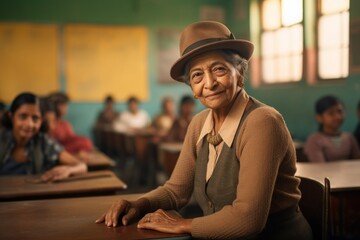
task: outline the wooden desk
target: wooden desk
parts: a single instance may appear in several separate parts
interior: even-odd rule
[[[89,155],[84,158],[79,157],[83,162],[87,164],[89,171],[94,170],[101,170],[108,169],[115,166],[116,165],[115,161],[114,161],[107,156],[103,153],[99,151],[95,150],[92,151],[87,154]]]
[[[310,177],[315,179],[323,183],[326,176],[330,179],[331,187],[331,192],[335,192],[356,191],[360,191],[360,160],[345,160],[347,161],[342,161],[323,163],[297,163],[297,170],[296,175],[301,176]]]
[[[159,152],[159,161],[162,166],[163,166],[164,170],[169,177],[170,177],[174,168],[176,164],[182,148],[183,143],[161,143],[158,148]]]
[[[328,177],[330,181],[331,201],[331,220],[333,227],[333,235],[342,239],[349,237],[352,239],[360,238],[360,232],[358,226],[360,219],[360,209],[359,205],[360,199],[360,160],[348,160],[344,161],[341,161],[325,163],[297,163],[297,169],[296,176],[303,176],[312,178],[324,183],[324,178]]]
[[[60,182],[52,183],[36,183],[32,180],[36,177],[38,180],[38,176],[0,176],[0,201],[12,201],[36,199],[61,198],[68,197],[87,196],[91,196],[115,194],[119,190],[125,189],[127,187],[125,183],[120,180],[110,171],[97,171],[95,172],[89,172],[84,175],[80,175],[85,179],[75,178],[70,178]]]
[[[134,239],[191,239],[190,236],[182,234],[168,234],[150,230],[137,229],[136,224],[126,227],[109,228],[102,224],[95,224],[95,219],[108,210],[108,209],[115,200],[122,198],[130,200],[136,200],[141,194],[130,195],[99,197],[47,200],[13,202],[1,203],[0,214],[0,228],[1,238],[9,240],[26,239],[49,240],[66,239],[70,240],[75,239],[84,239],[91,240],[106,239],[110,240],[121,239],[125,239],[129,240]]]

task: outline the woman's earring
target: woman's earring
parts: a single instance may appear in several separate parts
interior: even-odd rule
[[[198,99],[198,96],[194,94],[193,97],[196,99]]]

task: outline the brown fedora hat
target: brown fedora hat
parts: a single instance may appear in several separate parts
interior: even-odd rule
[[[213,21],[202,21],[200,22],[192,23],[183,30],[180,39],[180,53],[181,57],[171,66],[170,74],[172,78],[178,81],[182,81],[181,77],[184,73],[185,64],[192,58],[198,55],[211,50],[228,49],[237,52],[243,58],[249,60],[253,52],[254,46],[251,42],[244,40],[236,39],[229,29],[224,24]]]

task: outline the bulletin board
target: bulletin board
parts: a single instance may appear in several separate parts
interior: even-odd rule
[[[30,91],[40,95],[44,95],[59,89],[58,64],[59,60],[59,33],[56,25],[23,23],[0,23],[0,100],[10,103],[16,95],[24,91]]]
[[[87,25],[73,24],[64,27],[64,42],[66,89],[72,100],[79,101],[103,101],[105,95],[110,94],[118,101],[126,100],[131,94],[137,97],[141,100],[146,100],[148,96],[148,33],[146,28],[142,27],[129,27],[107,26]]]

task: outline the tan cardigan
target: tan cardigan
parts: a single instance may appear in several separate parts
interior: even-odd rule
[[[285,209],[289,207],[297,205],[301,195],[298,189],[299,179],[294,176],[296,169],[296,159],[295,150],[289,132],[281,115],[274,108],[263,106],[252,111],[245,120],[240,130],[239,136],[236,140],[236,155],[240,162],[239,183],[237,187],[237,196],[232,204],[211,215],[195,218],[192,222],[192,236],[196,238],[238,238],[252,236],[262,231],[265,226],[268,215]],[[152,211],[159,209],[181,209],[189,200],[193,191],[194,183],[195,163],[199,149],[196,144],[209,110],[205,110],[195,116],[189,127],[178,161],[171,177],[164,185],[144,195],[150,202]]]

